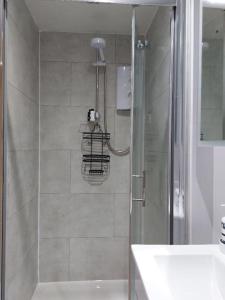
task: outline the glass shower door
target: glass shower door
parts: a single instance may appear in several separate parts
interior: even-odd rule
[[[139,7],[134,8],[133,21],[133,86],[132,137],[132,159],[131,188],[132,192],[131,207],[131,244],[167,244],[171,243],[170,212],[171,174],[171,120],[172,103],[171,88],[172,48],[171,48],[173,36],[173,26],[171,26],[174,16],[172,7],[162,7],[158,8],[151,25],[144,38],[140,34],[136,17]]]
[[[157,9],[151,25],[146,33],[144,39],[139,30],[139,25],[136,17],[139,7],[135,7],[133,11],[132,32],[132,75],[133,96],[132,117],[132,140],[131,163],[131,211],[130,244],[168,244],[172,242],[171,217],[172,212],[171,207],[171,155],[172,143],[171,139],[172,125],[172,88],[171,81],[172,55],[173,25],[174,14],[172,7],[162,7]],[[130,299],[137,299],[135,295],[135,284],[137,275],[133,260],[131,258],[130,265]]]

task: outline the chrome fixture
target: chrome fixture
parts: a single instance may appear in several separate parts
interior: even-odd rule
[[[96,49],[96,62],[92,65],[96,67],[96,106],[95,110],[97,114],[98,112],[99,107],[99,68],[101,67],[103,68],[104,84],[104,131],[106,135],[108,133],[107,126],[107,115],[106,104],[107,98],[106,100],[107,81],[106,70],[107,66],[105,58],[103,49],[106,47],[106,41],[102,38],[96,37],[91,39],[91,47],[92,47]],[[130,147],[129,147],[125,149],[116,149],[111,145],[110,140],[111,139],[107,139],[107,141],[108,149],[114,154],[118,156],[123,156],[129,154],[130,150]],[[98,120],[96,120],[97,124],[100,119],[100,115],[98,114],[99,116]],[[100,126],[101,127],[99,123],[98,126]]]
[[[147,40],[141,40],[139,39],[136,44],[137,49],[143,49],[151,47],[150,46],[150,42]]]

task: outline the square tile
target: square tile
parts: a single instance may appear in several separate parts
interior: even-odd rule
[[[40,189],[41,193],[57,193],[62,194],[68,192],[70,187],[70,151],[57,151],[45,150],[47,151],[41,150],[40,173]]]
[[[60,62],[41,62],[41,69],[40,100],[41,105],[56,105],[65,106],[70,105],[71,101],[71,89],[72,71],[72,67],[70,63]]]
[[[66,239],[40,239],[40,282],[59,281],[68,281],[69,259],[69,241]]]

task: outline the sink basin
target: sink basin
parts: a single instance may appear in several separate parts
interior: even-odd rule
[[[132,245],[132,251],[134,259],[139,276],[136,280],[136,285],[140,286],[138,283],[141,279],[144,290],[146,299],[155,300],[198,300],[202,299],[207,300],[225,300],[225,255],[220,250],[218,245],[208,245],[166,246]]]

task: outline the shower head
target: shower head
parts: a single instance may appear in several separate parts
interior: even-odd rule
[[[106,44],[106,43],[105,39],[97,37],[91,39],[91,47],[95,48],[98,52],[101,60],[100,63],[104,63],[105,61],[105,59],[103,49],[105,48]],[[98,61],[97,64],[99,63]]]
[[[96,49],[101,49],[105,48],[106,44],[106,43],[105,39],[97,37],[93,38],[91,40],[91,47],[95,48]]]

